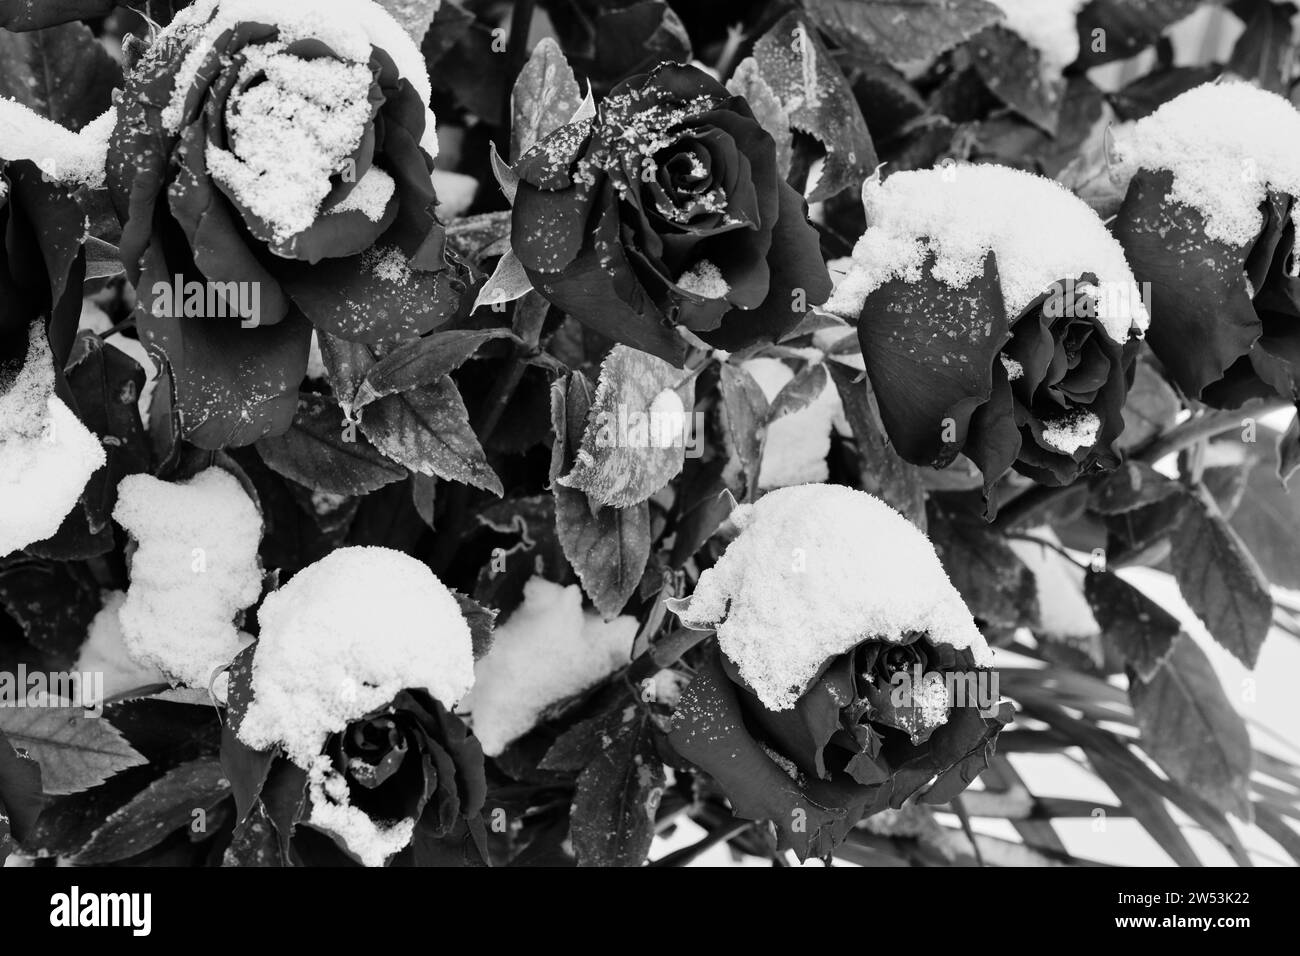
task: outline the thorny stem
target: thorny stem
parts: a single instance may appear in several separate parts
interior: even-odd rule
[[[1226,432],[1242,427],[1242,420],[1246,417],[1255,418],[1292,406],[1288,399],[1274,398],[1233,410],[1216,410],[1207,412],[1191,419],[1140,446],[1129,455],[1129,459],[1152,464],[1170,455]],[[1004,529],[1025,524],[1037,514],[1044,512],[1076,486],[1051,487],[1039,485],[1031,488],[1013,499],[1002,508],[995,522],[996,526]]]

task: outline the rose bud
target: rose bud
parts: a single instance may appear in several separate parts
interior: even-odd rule
[[[246,444],[289,427],[307,364],[312,327],[354,341],[371,343],[419,335],[445,322],[456,310],[458,281],[444,253],[444,231],[432,213],[436,200],[431,175],[437,145],[427,72],[420,51],[387,12],[369,0],[305,0],[273,5],[247,0],[200,0],[180,11],[128,72],[108,152],[108,185],[122,225],[121,259],[141,298],[140,330],[169,361],[185,438],[206,448]]]
[[[1151,284],[1152,320],[1148,341],[1179,387],[1188,395],[1217,407],[1234,408],[1251,398],[1278,395],[1295,400],[1300,367],[1300,272],[1295,253],[1297,201],[1300,191],[1300,113],[1284,98],[1244,83],[1227,82],[1201,85],[1169,101],[1115,140],[1121,170],[1132,175],[1124,201],[1112,227],[1136,273]]]
[[[916,464],[945,466],[963,451],[983,472],[985,494],[1009,468],[1051,486],[1070,483],[1084,470],[1118,465],[1114,442],[1123,429],[1122,409],[1132,378],[1139,336],[1148,323],[1146,308],[1120,247],[1089,206],[1052,180],[1000,166],[961,166],[897,174],[863,184],[867,227],[827,309],[856,323],[866,370],[891,441],[901,456]]]
[[[780,489],[733,511],[731,521],[740,531],[715,565],[703,572],[692,596],[675,610],[687,626],[717,629],[717,640],[681,697],[668,738],[678,754],[716,779],[738,817],[774,822],[782,849],[793,848],[800,859],[828,854],[860,819],[914,797],[927,803],[947,803],[983,770],[999,730],[1010,720],[1010,705],[999,702],[993,655],[923,532],[870,494],[840,486],[812,484]]]
[[[265,599],[259,610],[260,638],[251,650],[251,664],[237,660],[228,696],[236,740],[223,740],[223,760],[240,767],[239,754],[281,752],[287,760],[301,813],[282,824],[293,833],[295,852],[314,861],[348,858],[373,867],[394,859],[426,866],[486,859],[486,836],[479,816],[487,793],[482,750],[472,733],[450,710],[474,681],[471,633],[455,596],[421,563],[400,552],[374,547],[341,548],[301,571]]]
[[[754,117],[747,103],[696,67],[665,63],[650,73],[625,80],[600,104],[595,117],[561,127],[524,154],[514,166],[520,180],[513,208],[511,244],[535,288],[552,303],[601,334],[680,364],[686,346],[671,326],[682,325],[714,346],[730,349],[777,338],[797,325],[808,308],[825,300],[831,285],[802,197],[778,174],[775,142]]]

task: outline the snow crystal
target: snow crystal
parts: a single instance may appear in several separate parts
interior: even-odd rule
[[[1150,321],[1122,248],[1092,209],[1059,183],[1027,172],[994,165],[963,165],[953,168],[899,172],[882,181],[876,176],[863,183],[863,197],[868,227],[856,245],[849,274],[837,286],[825,310],[856,321],[869,294],[894,277],[917,282],[928,255],[934,255],[933,278],[954,288],[964,288],[982,272],[987,252],[994,251],[1008,318],[1015,319],[1033,300],[1060,282],[1091,273],[1098,279],[1097,319],[1114,342],[1126,342],[1132,329],[1144,332]]]
[[[702,573],[688,607],[678,614],[688,626],[716,626],[720,645],[765,706],[775,710],[790,709],[824,662],[868,639],[899,643],[920,631],[932,642],[970,651],[976,667],[992,666],[992,654],[925,535],[894,510],[868,493],[840,486],[813,484],[777,490],[732,511],[731,521],[741,530],[715,565]]]
[[[701,260],[690,270],[684,273],[677,281],[677,286],[684,291],[709,299],[723,298],[730,290],[729,284],[724,280],[718,267],[708,260]]]
[[[1206,233],[1212,238],[1240,247],[1254,241],[1263,219],[1259,208],[1269,188],[1300,197],[1300,112],[1281,96],[1238,81],[1203,84],[1175,97],[1116,137],[1115,148],[1122,170],[1130,175],[1138,168],[1170,171],[1173,177],[1172,200],[1198,210],[1206,219]],[[1300,223],[1300,207],[1292,213]]]
[[[1095,413],[1085,410],[1078,410],[1073,413],[1059,419],[1043,421],[1042,437],[1044,442],[1064,454],[1071,455],[1081,448],[1091,448],[1096,442],[1101,423],[1099,418]]]
[[[104,592],[102,609],[93,618],[73,669],[78,672],[103,673],[103,695],[108,698],[143,687],[167,682],[166,676],[150,663],[137,661],[130,653],[125,642],[120,620],[120,611],[126,599],[125,592],[115,590]]]
[[[217,669],[229,664],[242,645],[233,617],[254,603],[260,595],[262,576],[258,560],[262,523],[256,506],[235,477],[219,467],[210,467],[187,481],[171,483],[143,474],[126,476],[119,484],[114,518],[139,544],[130,563],[130,585],[119,615],[128,650],[138,661],[155,665],[173,681],[206,689]]]
[[[565,587],[535,576],[525,584],[523,604],[496,631],[491,649],[475,666],[474,686],[458,708],[466,713],[486,755],[498,756],[508,744],[532,728],[549,705],[586,689],[628,663],[638,627],[637,619],[624,615],[606,623],[596,614],[582,611],[582,592],[576,584]]]
[[[1045,74],[1056,77],[1079,56],[1079,43],[1076,16],[1087,0],[991,0],[1005,13],[1002,26],[1021,37],[1031,47],[1037,51]]]
[[[381,221],[395,189],[395,183],[391,176],[377,167],[372,166],[356,184],[350,193],[339,203],[329,210],[331,214],[352,211],[359,211],[374,223]]]
[[[1023,376],[1024,372],[1023,365],[1015,359],[1005,354],[1000,354],[1000,359],[1006,372],[1008,381],[1017,381]]]
[[[387,825],[377,822],[361,810],[351,805],[346,779],[333,768],[327,756],[316,756],[311,760],[308,777],[308,792],[311,807],[309,821],[313,826],[336,835],[366,867],[382,867],[386,860],[409,844],[414,833],[415,820],[406,819]]]
[[[99,440],[53,392],[53,359],[40,324],[33,324],[24,365],[12,373],[12,379],[6,383],[4,369],[0,368],[0,557],[52,536],[76,505],[91,475],[105,464],[106,456]]]
[[[93,188],[103,187],[109,136],[116,121],[116,108],[111,108],[77,132],[73,132],[39,114],[17,101],[0,97],[0,160],[30,160],[50,179],[68,184],[81,184]]]
[[[376,245],[362,254],[362,265],[378,278],[395,285],[404,285],[410,280],[412,273],[407,258],[400,248],[394,246],[381,248]]]
[[[345,547],[304,568],[263,602],[258,614],[262,632],[253,659],[253,698],[238,730],[240,738],[259,750],[281,743],[292,761],[309,768],[329,734],[345,729],[348,723],[388,704],[402,689],[423,689],[446,706],[453,707],[473,682],[473,654],[469,628],[453,595],[424,564],[403,553],[382,547]]]
[[[780,417],[768,425],[759,474],[759,487],[763,490],[801,484],[824,482],[830,474],[826,460],[830,450],[832,426],[844,415],[838,390],[828,376],[825,388],[817,398],[803,408]],[[753,377],[770,403],[796,373],[785,362],[769,357],[758,357],[742,363],[741,368]]]

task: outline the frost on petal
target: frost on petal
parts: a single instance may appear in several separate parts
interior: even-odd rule
[[[678,614],[688,626],[716,626],[720,646],[767,709],[789,710],[827,661],[866,640],[900,643],[923,631],[931,643],[969,651],[976,667],[991,667],[992,654],[964,602],[949,580],[929,539],[906,519],[870,494],[841,486],[811,484],[777,490],[732,512],[731,520],[741,531],[715,565],[702,573],[688,607]]]
[[[929,255],[933,255],[932,278],[954,289],[963,289],[984,273],[985,256],[994,254],[1008,321],[1014,321],[1030,303],[1064,279],[1074,280],[1088,273],[1097,277],[1097,320],[1115,343],[1126,343],[1132,331],[1144,332],[1150,320],[1121,246],[1090,207],[1060,184],[1030,173],[996,165],[959,165],[936,169],[899,172],[882,181],[876,177],[863,183],[863,197],[868,227],[855,246],[848,273],[838,284],[825,310],[856,321],[867,297],[894,277],[916,283]]]
[[[1115,147],[1122,169],[1130,175],[1138,169],[1171,171],[1173,178],[1170,199],[1200,212],[1205,218],[1205,233],[1212,239],[1240,247],[1254,241],[1262,223],[1261,207],[1270,189],[1300,198],[1300,112],[1283,97],[1242,82],[1216,82],[1195,87],[1166,103],[1116,138]]]
[[[414,835],[415,819],[406,819],[390,825],[378,823],[360,809],[351,805],[347,780],[333,768],[327,756],[317,756],[311,760],[308,773],[309,821],[312,826],[335,835],[363,865],[373,867],[383,866],[388,858],[406,847]]]
[[[56,534],[65,517],[74,509],[91,475],[106,463],[106,454],[97,437],[86,428],[61,399],[54,395],[53,365],[49,347],[39,326],[35,326],[23,364],[7,379],[7,368],[0,364],[0,557]]]
[[[596,614],[582,610],[582,592],[576,584],[565,587],[535,576],[525,584],[523,604],[495,632],[491,650],[476,664],[474,685],[457,710],[466,714],[487,755],[496,757],[512,741],[530,730],[550,705],[590,687],[628,663],[638,627],[637,619],[624,615],[606,623]]]
[[[453,595],[424,564],[399,551],[378,547],[346,547],[306,567],[265,599],[258,612],[261,634],[253,657],[252,698],[238,729],[239,738],[257,750],[282,744],[291,760],[309,769],[329,734],[344,730],[349,722],[386,705],[403,689],[422,689],[449,708],[465,694],[474,678],[470,630]]]
[[[233,618],[256,601],[263,581],[257,554],[263,525],[257,507],[231,473],[212,466],[185,482],[169,483],[145,474],[128,476],[119,483],[114,518],[139,544],[131,559],[129,588],[119,614],[127,649],[138,662],[156,666],[173,681],[206,689],[217,669],[228,665],[243,645]]]

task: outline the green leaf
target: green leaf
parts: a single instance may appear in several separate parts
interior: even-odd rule
[[[121,70],[87,26],[81,23],[69,22],[24,34],[0,31],[0,96],[14,99],[66,128],[78,130],[107,110],[111,104],[111,91],[122,83]],[[7,19],[0,7],[0,20]]]
[[[1273,604],[1268,585],[1257,564],[1206,492],[1202,488],[1183,512],[1183,518],[1172,535],[1170,558],[1175,577],[1185,600],[1209,630],[1214,639],[1250,668],[1254,667],[1262,644],[1272,625]]]
[[[511,158],[512,162],[556,129],[571,122],[583,101],[582,91],[558,43],[552,37],[545,37],[538,42],[515,82],[512,95]]]
[[[1112,515],[1128,512],[1164,499],[1178,492],[1181,488],[1178,483],[1154,470],[1150,465],[1137,461],[1128,461],[1120,468],[1104,478],[1091,488],[1088,505],[1089,509],[1099,514]]]
[[[645,862],[653,838],[655,815],[665,782],[663,766],[657,755],[648,718],[638,710],[610,739],[608,743],[579,776],[571,816],[573,846],[580,866],[638,867]]]
[[[1088,67],[1132,56],[1154,43],[1169,26],[1193,12],[1203,0],[1091,0],[1077,15],[1077,26],[1080,42],[1079,64]]]
[[[489,652],[492,643],[496,612],[480,604],[476,601],[458,591],[453,590],[452,594],[457,602],[470,630],[474,660],[479,660]]]
[[[789,175],[792,161],[792,128],[789,115],[775,92],[763,76],[756,60],[751,56],[740,63],[726,85],[731,94],[745,98],[759,123],[773,138],[776,144],[778,175],[784,179]]]
[[[1176,618],[1122,578],[1112,572],[1089,570],[1084,582],[1085,594],[1095,617],[1103,632],[1103,639],[1112,645],[1142,680],[1149,680],[1158,670],[1172,649],[1174,640],[1181,632],[1181,625]]]
[[[1174,643],[1173,651],[1148,681],[1137,680],[1130,683],[1130,693],[1141,734],[1142,746],[1170,777],[1200,795],[1221,811],[1232,813],[1249,823],[1253,815],[1249,798],[1252,748],[1245,722],[1228,701],[1219,678],[1206,655],[1190,637],[1184,637]]]
[[[0,603],[11,618],[22,626],[25,639],[52,664],[61,667],[71,667],[93,619],[102,606],[100,586],[80,563],[20,559],[0,565]]]
[[[1044,75],[1041,53],[1017,34],[999,25],[995,25],[977,33],[970,43],[974,68],[989,90],[1016,112],[1049,134],[1055,135],[1067,81],[1061,76]]]
[[[837,362],[829,362],[828,369],[842,400],[845,414],[856,443],[859,462],[859,475],[863,489],[880,498],[924,530],[926,526],[926,500],[921,469],[905,461],[897,454],[885,433],[870,383],[859,373]]]
[[[721,416],[729,448],[741,467],[745,486],[743,499],[752,500],[757,496],[758,480],[769,412],[769,405],[761,386],[744,368],[725,361],[720,367]]]
[[[654,356],[621,344],[615,346],[602,364],[599,382],[572,470],[555,480],[562,486],[586,492],[597,504],[624,507],[641,503],[668,484],[681,470],[694,402],[694,376]]]
[[[500,481],[487,462],[486,457],[468,421],[468,413],[454,382],[446,375],[437,381],[407,392],[386,396],[366,406],[362,412],[361,429],[383,454],[416,472],[485,489],[499,496],[503,493]]]
[[[635,591],[648,563],[652,542],[649,505],[644,501],[625,507],[594,504],[583,491],[563,486],[555,479],[572,464],[575,452],[572,443],[587,421],[590,402],[589,386],[582,373],[576,372],[552,384],[551,411],[555,438],[552,450],[551,478],[555,504],[555,528],[563,552],[598,611],[607,619],[617,616]]]
[[[829,35],[864,43],[895,66],[930,58],[966,39],[978,31],[1002,18],[1001,9],[986,0],[808,0],[807,9]]]
[[[1292,589],[1300,589],[1300,487],[1290,488],[1278,479],[1278,473],[1287,467],[1264,457],[1243,475],[1244,485],[1228,520],[1251,554],[1258,562],[1268,581],[1274,585]],[[1256,446],[1262,452],[1271,452],[1266,442],[1262,441]]]
[[[936,508],[930,514],[929,533],[948,575],[974,616],[991,625],[1006,627],[1030,626],[1038,619],[1037,584],[1033,573],[1018,557],[1002,537],[992,532],[981,522],[971,517],[946,515]]]
[[[435,383],[470,359],[484,343],[497,338],[515,338],[508,328],[462,329],[438,331],[398,347],[366,371],[353,400],[353,409],[358,409],[381,397]]]
[[[33,760],[19,755],[5,738],[4,734],[0,732],[0,814],[8,819],[8,826],[13,838],[21,843],[32,830],[44,804],[39,765]],[[0,839],[0,851],[4,842]],[[4,854],[0,853],[0,865]]]
[[[296,413],[290,427],[284,434],[259,440],[254,446],[262,459],[273,471],[312,490],[342,495],[362,495],[406,477],[406,470],[381,455],[352,424],[345,421],[339,406],[322,395],[301,392]]]
[[[790,127],[815,137],[826,149],[825,164],[819,178],[805,189],[806,198],[812,202],[828,199],[851,185],[857,188],[877,163],[877,156],[864,118],[845,76],[818,37],[816,30],[807,25],[799,13],[790,13],[758,41],[753,50],[758,72],[787,116]]]
[[[1129,392],[1123,410],[1124,429],[1117,442],[1118,447],[1125,450],[1137,447],[1168,430],[1174,423],[1181,406],[1179,399],[1169,384],[1146,361],[1140,361],[1136,367],[1134,383]]]
[[[119,731],[105,719],[84,716],[84,711],[77,707],[0,707],[0,730],[14,747],[23,750],[40,764],[44,791],[52,795],[77,793],[100,784],[119,771],[147,763],[146,759],[132,748]]]
[[[803,367],[773,398],[768,412],[767,421],[769,425],[781,417],[801,410],[820,397],[827,384],[826,362],[813,362]]]
[[[221,762],[212,756],[181,764],[153,782],[124,805],[109,815],[80,850],[71,855],[71,862],[81,865],[101,865],[130,858],[153,848],[178,829],[189,828],[196,837],[208,833],[207,817],[230,793],[230,781],[225,777]]]

